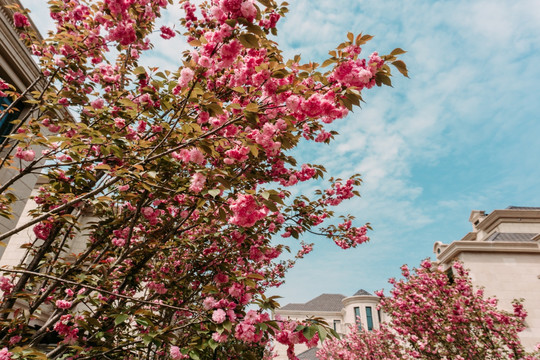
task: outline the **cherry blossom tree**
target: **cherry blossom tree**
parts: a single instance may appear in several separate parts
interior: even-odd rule
[[[475,289],[467,272],[461,263],[456,262],[451,269],[451,276],[440,268],[435,268],[430,260],[425,260],[418,269],[411,271],[405,264],[402,268],[403,280],[389,280],[393,287],[388,298],[381,291],[376,294],[381,297],[380,308],[392,317],[388,324],[383,324],[378,332],[363,332],[353,331],[341,340],[327,341],[318,353],[323,360],[376,359],[458,359],[464,360],[485,359],[539,359],[538,354],[526,354],[518,335],[524,328],[524,320],[527,315],[520,301],[513,302],[513,314],[497,308],[497,298],[484,298],[483,289]]]
[[[298,164],[290,152],[304,140],[328,144],[337,133],[325,129],[326,125],[343,118],[362,100],[361,91],[390,83],[390,64],[406,76],[407,68],[397,56],[405,52],[399,48],[384,57],[374,53],[364,59],[360,57],[361,48],[372,36],[350,34],[322,65],[301,62],[300,56],[286,61],[273,38],[278,20],[287,13],[286,3],[278,4],[272,0],[214,0],[195,4],[185,0],[178,1],[184,14],[174,25],[158,27],[156,23],[173,0],[50,0],[50,14],[57,27],[44,41],[32,33],[26,10],[12,7],[14,24],[41,66],[42,74],[24,94],[5,81],[0,82],[1,95],[13,100],[2,114],[26,107],[4,145],[3,167],[17,170],[13,178],[0,185],[0,216],[12,217],[12,204],[18,200],[10,188],[27,177],[42,174],[47,180],[32,199],[36,205],[32,218],[0,236],[0,241],[32,229],[35,236],[25,244],[27,254],[18,267],[3,268],[0,280],[0,359],[211,359],[262,358],[272,337],[290,346],[301,342],[313,345],[327,330],[316,319],[299,324],[269,318],[268,311],[278,306],[274,298],[263,295],[268,288],[281,285],[286,270],[313,247],[300,239],[307,232],[319,234],[345,249],[367,242],[368,225],[354,226],[351,215],[332,223],[334,205],[358,195],[359,176],[329,180],[329,186],[312,196],[292,196],[288,188],[305,181],[320,181],[326,169],[317,164]],[[174,71],[139,65],[141,60],[153,47],[149,37],[155,32],[171,43],[183,36],[190,48],[178,55],[178,66]],[[302,246],[294,259],[277,259],[293,240]],[[83,241],[83,250],[74,254],[68,249]]]

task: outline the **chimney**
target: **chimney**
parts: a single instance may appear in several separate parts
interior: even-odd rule
[[[477,226],[481,221],[483,221],[486,216],[485,211],[479,210],[472,210],[471,213],[469,220],[472,224],[473,230],[473,232],[477,232],[478,231]]]

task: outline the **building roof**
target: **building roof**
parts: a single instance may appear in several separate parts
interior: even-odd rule
[[[505,209],[514,210],[540,210],[540,207],[533,207],[515,206],[509,206]]]
[[[484,241],[495,241],[502,242],[500,241],[511,242],[526,242],[533,241],[532,239],[538,234],[534,233],[502,233],[496,232],[492,234]]]
[[[346,296],[339,294],[321,294],[321,295],[305,303],[291,303],[284,306],[279,310],[286,310],[309,311],[341,311],[343,307],[342,300]]]
[[[320,349],[316,347],[307,350],[297,355],[298,359],[303,360],[318,360],[318,357],[316,356],[316,352]]]
[[[365,295],[372,296],[372,294],[367,291],[363,289],[359,289],[353,296]]]

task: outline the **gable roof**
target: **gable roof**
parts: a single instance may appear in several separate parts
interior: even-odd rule
[[[500,242],[502,241],[513,242],[528,242],[533,241],[532,239],[538,234],[534,233],[502,233],[496,232],[492,234],[484,241]]]
[[[540,210],[540,207],[534,207],[516,206],[509,206],[505,209],[514,210]]]
[[[316,353],[319,349],[316,347],[307,350],[297,355],[297,358],[301,360],[318,360],[318,358],[316,355]]]
[[[279,310],[287,310],[310,311],[341,311],[343,307],[342,300],[346,296],[339,294],[322,294],[317,297],[305,303],[291,303],[284,306]]]
[[[372,294],[367,291],[363,289],[359,289],[353,296],[366,295],[371,296]]]

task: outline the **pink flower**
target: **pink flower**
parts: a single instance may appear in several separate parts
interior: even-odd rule
[[[162,26],[160,29],[161,33],[160,36],[165,39],[169,39],[173,38],[176,34],[175,33],[171,28],[166,26]]]
[[[35,157],[35,153],[32,149],[28,149],[24,150],[22,148],[18,147],[17,148],[15,156],[15,157],[19,158],[25,161],[33,161]]]
[[[63,300],[57,300],[55,304],[58,308],[63,309],[68,309],[72,307],[72,303],[71,301]]]
[[[214,311],[212,315],[212,320],[219,324],[222,323],[226,320],[226,315],[225,311],[221,309],[218,309]]]
[[[30,27],[30,23],[27,17],[21,13],[17,12],[13,14],[13,19],[15,27],[21,28],[26,27]]]
[[[2,276],[0,276],[0,290],[7,294],[10,294],[14,286],[9,278]]]
[[[229,219],[229,223],[244,227],[250,227],[254,225],[258,220],[265,218],[269,210],[265,206],[261,206],[256,203],[255,198],[251,195],[244,195],[240,194],[236,200],[231,201],[230,209],[232,210],[234,215]]]
[[[181,89],[182,88],[186,87],[189,82],[193,79],[194,73],[192,69],[188,68],[183,68],[180,73],[180,77],[178,81],[178,85]]]
[[[222,343],[226,341],[228,337],[229,336],[225,333],[220,334],[216,332],[212,334],[212,339],[217,342],[220,343]]]
[[[122,247],[126,244],[126,240],[122,238],[116,238],[116,237],[111,240],[112,244],[118,247]]]
[[[257,14],[257,10],[252,1],[245,1],[241,6],[241,12],[244,17],[248,20],[251,21],[255,18]]]
[[[95,109],[99,109],[103,108],[104,104],[104,100],[100,98],[101,99],[97,99],[91,102],[91,106]]]
[[[208,310],[212,308],[216,305],[216,300],[212,297],[206,297],[203,301],[203,308],[206,310]]]
[[[11,337],[8,344],[13,345],[17,343],[21,341],[19,340],[22,340],[22,336],[18,335],[14,335],[16,336]]]
[[[9,352],[7,347],[5,347],[1,350],[0,351],[0,360],[11,360],[13,354],[10,352]]]
[[[196,173],[192,176],[191,183],[189,189],[194,192],[197,193],[201,192],[201,191],[204,187],[206,181],[206,177],[202,174],[200,173]]]
[[[181,353],[180,348],[177,346],[171,346],[170,351],[170,355],[173,360],[187,359],[189,357]]]

